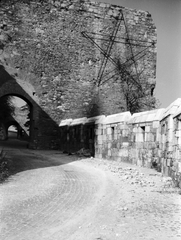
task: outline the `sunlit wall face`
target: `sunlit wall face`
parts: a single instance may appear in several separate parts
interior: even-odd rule
[[[129,0],[97,0],[97,2],[103,2],[118,5],[129,8],[135,9],[139,9],[144,11],[148,11],[152,16],[153,20],[156,25],[157,31],[157,65],[156,84],[155,93],[161,104],[160,108],[161,107],[166,107],[170,104],[176,99],[181,97],[181,73],[180,69],[181,63],[181,23],[180,19],[181,13],[181,1],[179,0]]]

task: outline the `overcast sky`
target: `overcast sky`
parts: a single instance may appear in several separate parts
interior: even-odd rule
[[[104,2],[122,6],[134,9],[138,9],[148,11],[151,13],[153,20],[156,25],[157,29],[157,69],[156,82],[157,82],[155,91],[156,97],[161,101],[161,107],[166,107],[176,99],[180,97],[181,99],[181,0],[95,0],[98,2]]]

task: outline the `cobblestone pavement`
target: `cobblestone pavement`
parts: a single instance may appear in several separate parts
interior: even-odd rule
[[[129,164],[91,158],[87,159],[79,159],[75,156],[67,156],[57,151],[35,151],[22,148],[5,147],[11,162],[13,156],[13,175],[4,184],[0,185],[0,240],[7,240],[93,240],[112,240],[116,239],[125,240],[137,240],[141,239],[158,240],[181,240],[181,199],[180,190],[172,187],[171,183],[169,178],[162,177],[160,173],[156,172],[152,169],[140,168]]]

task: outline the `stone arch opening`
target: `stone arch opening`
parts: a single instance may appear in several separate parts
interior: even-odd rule
[[[30,134],[28,144],[28,148],[35,149],[58,149],[60,145],[59,134],[59,124],[58,126],[59,119],[56,115],[55,106],[53,111],[46,106],[41,94],[41,86],[36,81],[36,79],[30,79],[29,80],[30,76],[22,72],[21,76],[16,76],[13,71],[13,68],[6,66],[0,65],[0,73],[1,77],[0,86],[0,98],[6,96],[16,96],[21,98],[29,104],[30,108]],[[5,126],[2,132],[4,132]]]
[[[30,142],[31,140],[33,126],[32,128],[33,118],[33,104],[27,99],[23,96],[19,94],[15,93],[15,94],[11,93],[4,95],[0,97],[0,104],[1,106],[2,102],[8,102],[4,99],[10,99],[8,100],[13,110],[10,114],[7,114],[8,110],[4,109],[4,112],[3,111],[1,115],[0,113],[0,125],[3,126],[3,130],[4,130],[1,135],[5,134],[4,135],[1,139],[2,140],[7,140],[12,138],[16,138],[22,140],[24,140]],[[10,127],[14,126],[14,130],[13,132],[11,128]],[[5,116],[2,114],[4,113],[6,114]]]
[[[17,139],[25,141],[29,141],[29,136],[26,131],[22,128],[18,122],[14,121],[10,122],[9,121],[6,127],[7,135],[7,139]]]

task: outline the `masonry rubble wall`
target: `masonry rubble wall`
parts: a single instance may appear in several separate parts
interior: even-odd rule
[[[162,169],[163,174],[169,176],[171,176],[176,185],[180,185],[181,188],[181,172],[180,165],[181,159],[179,159],[180,143],[179,145],[180,139],[179,135],[181,130],[179,130],[180,126],[180,119],[179,121],[180,116],[181,98],[179,98],[172,103],[171,103],[165,111],[160,122],[161,134],[161,144],[160,142],[162,156],[161,157],[160,161]]]
[[[104,56],[96,45],[97,44],[106,52],[107,46],[107,41],[103,38],[111,36],[121,13],[123,13],[124,21],[120,21],[120,27],[117,31],[117,38],[123,39],[121,42],[115,41],[110,54],[113,60],[122,59],[126,60],[130,48],[126,41],[129,33],[129,39],[134,40],[132,50],[137,58],[138,71],[144,67],[144,71],[139,76],[144,83],[149,82],[155,78],[156,72],[156,42],[157,38],[155,25],[152,19],[151,14],[145,11],[129,9],[119,6],[85,0],[60,0],[56,1],[52,0],[40,0],[20,1],[2,0],[0,4],[0,9],[1,13],[0,20],[0,63],[7,69],[11,68],[16,79],[20,79],[32,85],[33,96],[37,95],[38,103],[43,110],[58,124],[59,119],[89,117],[104,114],[114,114],[122,111],[126,111],[126,101],[120,83],[113,78],[104,84],[100,86],[99,91],[96,91],[96,84],[98,73],[103,61]],[[107,73],[116,67],[108,60],[105,70]],[[95,41],[94,45],[89,38],[84,36],[83,33],[87,33]],[[151,87],[148,95],[151,96]],[[135,73],[136,69],[130,69]],[[104,37],[100,37],[102,32]]]
[[[173,157],[172,155],[173,160],[172,173],[172,177],[179,186],[181,189],[181,105],[175,115],[173,116],[174,122],[174,132],[173,149]]]
[[[87,0],[22,0],[18,1],[6,0],[0,0],[0,72],[1,76],[0,89],[0,97],[10,94],[22,97],[30,102],[32,106],[32,125],[31,129],[32,143],[37,148],[58,148],[58,142],[59,134],[58,125],[60,119],[91,117],[103,114],[109,115],[125,111],[127,111],[126,98],[118,77],[111,77],[118,74],[114,63],[118,60],[128,64],[128,68],[132,75],[138,74],[143,87],[148,84],[150,87],[143,101],[148,97],[153,98],[152,93],[155,85],[157,49],[156,50],[157,35],[156,28],[151,16],[147,11],[135,10],[109,4],[95,2]],[[99,74],[105,61],[105,52],[108,49],[110,38],[116,32],[116,38],[109,54],[112,60],[108,60],[105,67],[104,76],[110,74],[108,78],[103,78],[104,82],[97,90],[97,83]],[[133,67],[132,60],[132,55],[134,53],[137,69]],[[132,41],[131,54],[130,50],[129,41]],[[124,20],[119,21],[117,20],[124,16]],[[128,56],[130,58],[128,63],[127,61]]]
[[[95,146],[96,149],[95,156],[100,158],[104,158],[121,161],[122,160],[128,160],[128,155],[129,137],[130,133],[129,131],[128,122],[131,116],[130,112],[126,112],[124,113],[110,115],[104,118],[102,122],[99,122],[96,127]]]
[[[165,109],[159,109],[157,110],[149,111],[138,113],[133,114],[133,115],[129,123],[132,139],[131,137],[130,147],[129,158],[131,162],[140,166],[151,167],[155,166],[158,164],[159,160],[159,156],[161,155],[159,147],[160,136],[159,127],[159,122],[161,117],[164,110]]]
[[[175,185],[181,187],[181,99],[178,99],[165,109],[160,109],[132,114],[131,116],[130,112],[127,112],[105,116],[105,115],[89,118],[72,119],[62,120],[59,125],[62,134],[60,140],[61,142],[62,150],[69,153],[73,153],[82,149],[88,149],[91,155],[97,158],[109,159],[115,161],[124,161],[141,166],[152,168],[155,168],[163,173],[164,175],[172,177]]]

